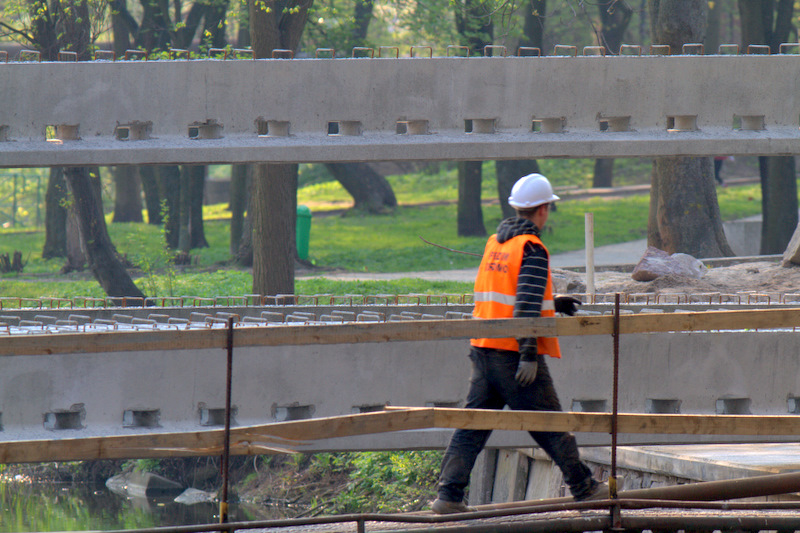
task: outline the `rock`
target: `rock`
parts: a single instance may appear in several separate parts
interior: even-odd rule
[[[701,261],[688,254],[677,253],[672,255],[649,245],[642,258],[636,266],[632,274],[632,279],[639,281],[651,281],[661,276],[670,275],[699,279],[704,275],[704,266]]]
[[[796,266],[800,265],[800,224],[798,224],[783,255],[781,266],[788,267]]]
[[[190,505],[201,503],[215,502],[217,497],[216,493],[207,492],[194,488],[189,487],[174,499],[175,502]]]
[[[156,474],[144,472],[134,472],[124,472],[110,478],[106,481],[106,487],[113,492],[128,497],[145,497],[149,498],[182,493],[184,487],[178,483]]]

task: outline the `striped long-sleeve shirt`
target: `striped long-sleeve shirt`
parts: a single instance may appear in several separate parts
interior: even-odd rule
[[[516,299],[514,311],[514,317],[540,317],[541,309],[548,273],[548,257],[543,247],[532,243],[527,243],[523,251],[522,263],[517,281]],[[500,223],[497,229],[497,240],[501,243],[519,235],[532,234],[539,236],[539,228],[527,219],[519,218],[509,218]],[[536,337],[518,338],[520,354],[523,360],[535,360],[537,355]]]

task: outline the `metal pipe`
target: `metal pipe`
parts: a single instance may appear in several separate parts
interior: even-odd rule
[[[613,329],[613,380],[612,403],[611,436],[612,441],[611,450],[611,474],[608,481],[609,489],[609,495],[612,501],[616,502],[618,498],[617,473],[617,452],[618,418],[619,376],[619,352],[620,330],[620,293],[616,292],[615,299]],[[618,530],[622,529],[622,525],[621,508],[617,503],[610,506],[610,518],[612,525],[612,529]]]
[[[530,505],[504,509],[484,510],[454,515],[436,515],[426,512],[395,514],[381,514],[369,513],[294,519],[282,519],[220,524],[203,524],[183,526],[175,526],[109,531],[104,533],[189,533],[215,531],[231,531],[235,530],[308,526],[352,522],[358,525],[370,522],[435,524],[449,522],[470,521],[478,519],[566,511],[597,511],[606,509],[613,503],[609,500],[575,502],[568,498],[560,498],[569,501],[560,503],[527,503]],[[677,509],[698,509],[728,511],[800,510],[800,502],[720,502],[641,499],[623,499],[617,500],[618,505],[624,509],[638,510],[652,508]],[[558,525],[556,530],[569,530],[561,519],[546,521]],[[494,531],[505,531],[503,524],[493,523]],[[530,530],[540,530],[530,528],[531,521],[526,521]],[[659,517],[655,516],[651,520],[656,521]],[[553,502],[555,499],[540,501]]]
[[[228,519],[228,496],[229,476],[230,442],[231,420],[232,377],[233,334],[234,330],[234,316],[229,316],[227,322],[227,348],[226,381],[225,421],[222,466],[223,484],[220,502],[220,523],[226,523]]]
[[[623,491],[619,493],[619,497],[627,499],[657,500],[700,501],[709,501],[759,497],[763,496],[800,492],[800,472],[788,473],[750,477],[731,480],[704,482],[664,487]],[[475,507],[480,511],[493,509],[512,509],[516,507],[524,507],[533,505],[537,500],[523,501],[483,505]],[[542,504],[555,504],[571,502],[573,498],[556,498],[537,501]]]
[[[618,417],[619,377],[619,352],[620,330],[620,293],[616,293],[615,298],[613,328],[612,336],[613,342],[613,377],[611,431],[611,472],[609,482],[609,487],[610,495],[612,499],[617,497],[617,451]]]

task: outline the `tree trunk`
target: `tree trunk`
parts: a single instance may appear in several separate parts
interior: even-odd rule
[[[102,207],[102,201],[95,185],[91,176],[88,169],[84,167],[66,167],[65,177],[73,196],[73,206],[80,228],[80,232],[90,269],[108,296],[131,297],[144,297],[143,293],[135,285],[119,258],[108,234]]]
[[[592,186],[598,188],[603,188],[612,187],[613,183],[613,174],[614,158],[601,158],[595,160],[593,181]]]
[[[139,172],[141,185],[143,190],[148,217],[148,223],[154,225],[161,225],[162,221],[161,204],[161,199],[159,191],[159,184],[155,166],[139,166]]]
[[[508,198],[515,182],[520,178],[531,173],[540,173],[539,167],[536,160],[508,160],[504,161],[498,160],[495,164],[499,205],[501,209],[503,218],[508,218],[516,215],[516,211],[508,203]],[[543,40],[546,17],[546,0],[529,0],[524,15],[524,35],[520,40],[520,46],[538,48],[543,55]]]
[[[483,220],[481,199],[482,161],[459,161],[458,166],[458,194],[457,235],[462,236],[487,236]]]
[[[373,213],[383,213],[387,210],[397,206],[397,201],[390,184],[385,178],[374,170],[367,163],[326,163],[325,165],[328,170],[354,199],[353,209],[367,211]]]
[[[524,35],[520,40],[520,46],[532,47],[539,48],[544,56],[543,43],[543,39],[546,17],[546,0],[530,0],[525,10],[524,17],[524,28],[523,26]]]
[[[42,258],[47,259],[66,256],[67,241],[66,232],[67,210],[64,205],[67,199],[67,187],[61,167],[51,167],[45,199],[45,242],[42,253]]]
[[[232,165],[231,171],[230,194],[229,208],[231,212],[230,237],[230,253],[232,257],[236,257],[241,243],[244,223],[244,215],[247,208],[248,190],[249,175],[251,171],[251,165]]]
[[[264,295],[294,294],[294,266],[296,254],[295,229],[296,221],[297,164],[259,164],[254,166],[253,185],[254,191],[252,200],[251,215],[253,223],[253,293]]]
[[[632,8],[625,2],[618,2],[614,0],[603,0],[598,6],[601,23],[601,27],[599,35],[599,45],[604,46],[609,54],[618,55],[633,13]],[[614,158],[605,158],[595,160],[593,183],[593,187],[611,187],[613,183],[613,174]]]
[[[759,157],[759,165],[762,195],[762,227],[760,253],[765,254],[783,253],[798,223],[798,203],[794,156]],[[745,48],[751,44],[769,45],[772,53],[777,53],[781,43],[787,41],[792,30],[791,21],[793,16],[794,4],[792,0],[765,0],[758,2],[739,0],[738,4],[740,13],[742,36],[742,47]]]
[[[709,2],[708,22],[704,46],[706,54],[714,54],[718,53],[720,43],[720,28],[722,5],[718,2]]]
[[[177,250],[186,254],[188,254],[191,248],[191,232],[190,228],[191,212],[191,186],[190,165],[182,165],[180,175],[179,200],[179,205],[178,216],[179,220],[178,231],[178,243]]]
[[[75,208],[71,207],[68,211],[66,232],[67,236],[66,248],[67,252],[67,259],[65,265],[61,268],[61,273],[66,273],[74,271],[82,271],[85,267],[87,263],[87,259],[83,242],[80,231],[80,225]]]
[[[674,157],[654,159],[653,169],[648,230],[648,244],[669,253],[685,253],[701,258],[729,256],[734,255],[724,235],[713,176],[712,164],[710,158],[693,158]]]
[[[191,248],[204,248],[209,246],[204,233],[203,212],[204,189],[208,167],[204,165],[190,167],[190,238]]]
[[[113,49],[117,57],[124,57],[125,51],[131,48],[131,43],[130,36],[135,35],[138,30],[138,25],[133,17],[128,10],[126,0],[111,0],[109,4],[111,11],[111,17],[113,41]]]
[[[631,7],[625,2],[620,2],[617,0],[602,0],[597,4],[601,21],[601,25],[600,36],[601,40],[600,45],[605,47],[609,54],[617,55],[624,40],[624,36],[632,17],[633,11]]]
[[[354,22],[352,38],[354,46],[365,46],[368,29],[370,23],[373,15],[374,4],[374,0],[356,0],[354,8]]]
[[[173,165],[158,166],[158,172],[159,192],[163,202],[162,217],[165,227],[165,237],[167,242],[167,246],[171,249],[177,249],[179,244],[180,220],[180,184],[181,176],[180,167]]]
[[[733,256],[732,251],[724,234],[714,183],[711,158],[654,158],[653,165],[648,233],[648,244],[670,253],[682,252],[698,257]],[[670,46],[672,53],[680,53],[683,44],[703,42],[706,28],[707,4],[706,0],[649,0],[653,44],[666,44]]]
[[[499,160],[495,162],[497,181],[498,194],[503,218],[507,218],[516,216],[516,212],[514,208],[508,204],[508,199],[514,184],[522,177],[532,173],[540,173],[539,165],[536,160],[511,160],[507,161]]]
[[[227,27],[225,20],[229,2],[228,0],[216,0],[205,5],[204,16],[204,35],[210,36],[210,41],[207,43],[214,48],[223,48],[227,45],[226,34]]]
[[[296,216],[297,164],[278,164],[274,165],[258,164],[253,169],[253,194],[248,218],[252,219],[253,281],[253,292],[260,294],[294,294],[294,261],[296,254],[295,220]],[[264,9],[262,1],[248,0],[250,19],[250,36],[255,58],[269,58],[273,49],[277,48],[297,50],[313,0],[287,0],[282,9]]]
[[[244,222],[242,230],[242,235],[239,247],[235,255],[236,261],[239,265],[246,267],[251,267],[253,264],[253,219],[252,202],[251,200]],[[255,188],[251,182],[250,189],[254,194]]]
[[[762,210],[762,220],[760,254],[779,254],[785,251],[798,224],[798,197],[795,164],[795,156],[773,156],[771,157],[760,157],[761,166]]]
[[[137,166],[125,166],[118,166],[113,169],[113,177],[115,185],[115,202],[113,218],[112,222],[143,222],[141,188]]]

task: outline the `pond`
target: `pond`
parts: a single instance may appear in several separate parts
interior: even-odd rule
[[[129,498],[113,493],[103,485],[43,483],[23,481],[5,480],[0,482],[0,533],[13,532],[128,529],[213,523],[219,522],[219,503],[206,502],[190,505],[175,503],[172,498]],[[240,503],[229,505],[229,521],[261,520],[284,517],[285,513],[278,509],[269,509],[256,505]]]

